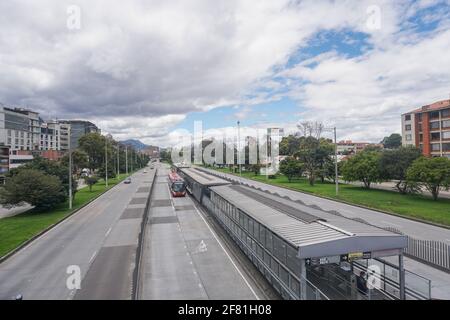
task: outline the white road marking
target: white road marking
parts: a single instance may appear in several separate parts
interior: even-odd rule
[[[108,237],[109,233],[112,231],[112,227],[110,227],[107,232],[106,231],[105,237]]]
[[[91,257],[89,261],[90,264],[94,259],[97,253],[97,251],[95,251]]]
[[[194,202],[194,206],[195,208],[197,213],[201,218],[210,231],[213,236],[228,258],[236,270],[257,300],[260,300],[259,296],[258,296],[249,283],[237,266],[229,254],[225,249],[221,242],[216,235],[204,218],[202,214],[199,211],[195,203]]]

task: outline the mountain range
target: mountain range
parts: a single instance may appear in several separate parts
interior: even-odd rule
[[[134,148],[134,149],[141,150],[145,149],[150,146],[145,144],[139,140],[135,139],[127,139],[129,140],[121,141],[122,144],[130,146]]]

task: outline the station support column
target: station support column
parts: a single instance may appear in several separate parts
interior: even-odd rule
[[[403,254],[399,254],[398,259],[399,257],[399,277],[400,295],[400,300],[406,300],[405,287],[405,271],[404,267]]]
[[[306,266],[305,259],[301,259],[300,262],[300,300],[307,300],[307,293],[306,270]]]

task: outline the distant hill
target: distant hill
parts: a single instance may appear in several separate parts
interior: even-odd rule
[[[142,150],[148,147],[149,146],[140,141],[135,139],[127,139],[129,140],[121,141],[121,143],[132,147],[138,150]]]

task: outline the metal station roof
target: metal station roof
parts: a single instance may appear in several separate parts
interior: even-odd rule
[[[180,168],[179,170],[184,174],[190,177],[196,181],[200,184],[206,186],[212,186],[229,185],[230,183],[229,181],[207,174],[197,169],[193,168]]]
[[[405,248],[407,244],[406,236],[401,235],[324,211],[312,208],[284,198],[244,186],[229,185],[212,187],[213,191],[268,228],[273,232],[288,242],[294,247],[298,249],[298,257],[303,258],[315,258],[333,256],[359,252],[368,252],[397,250]]]

